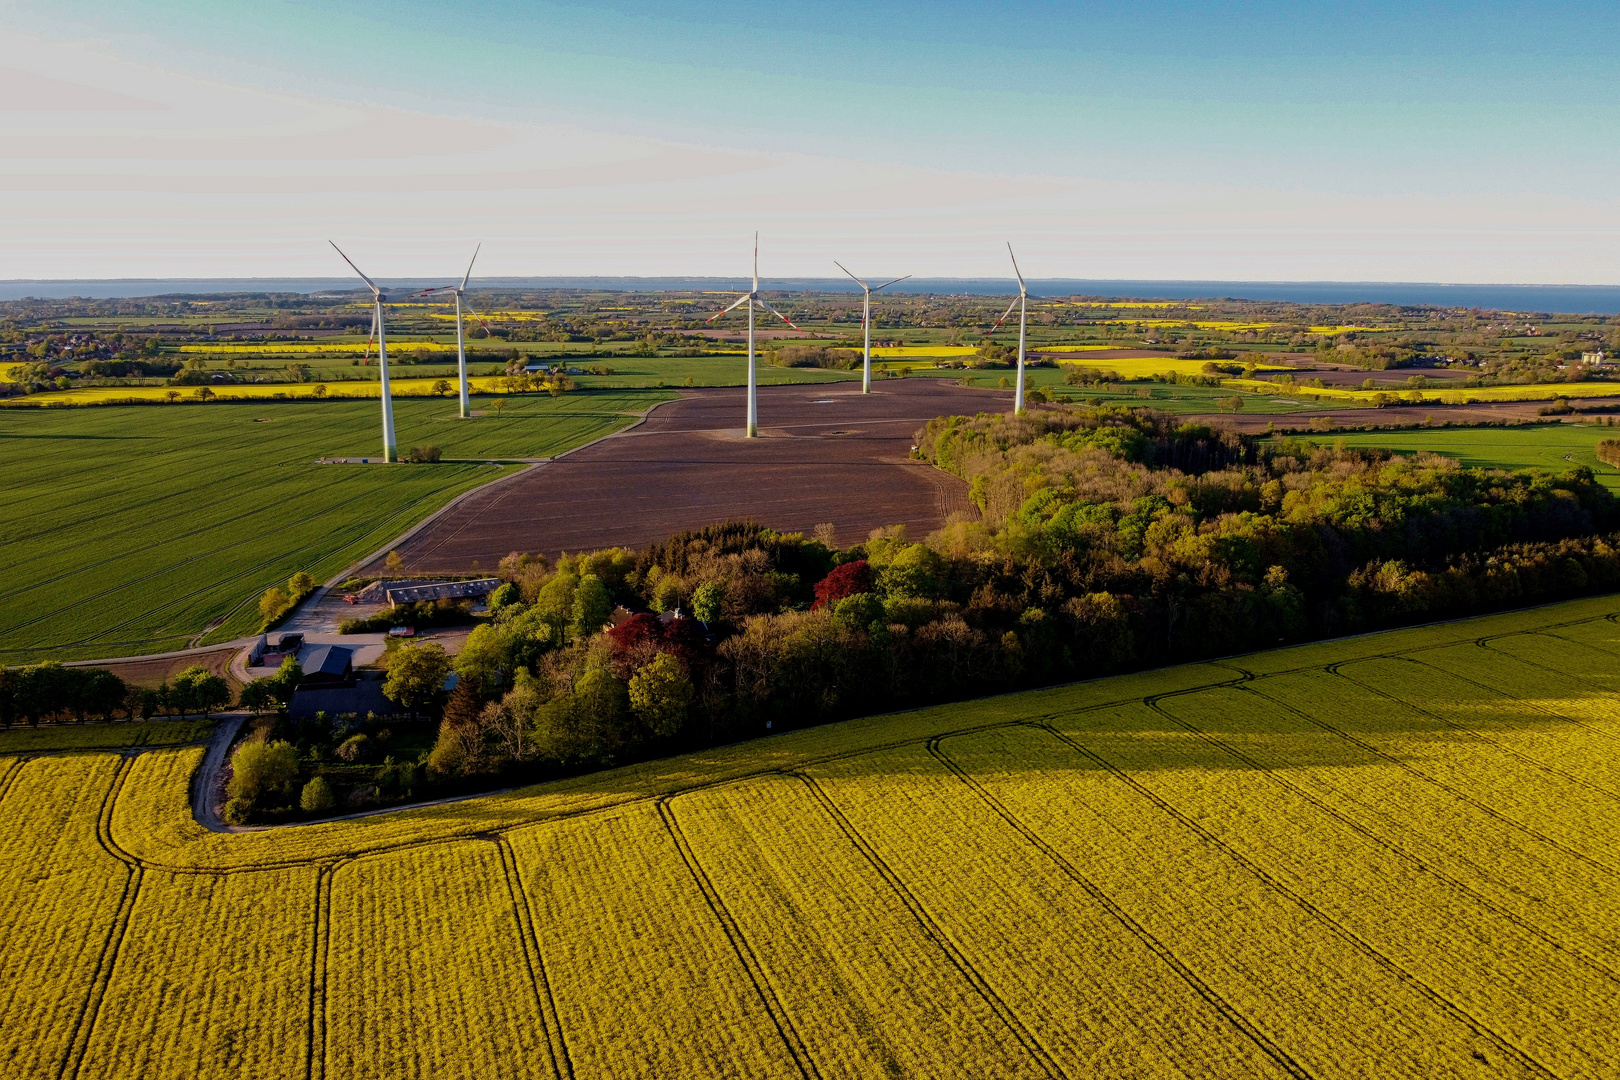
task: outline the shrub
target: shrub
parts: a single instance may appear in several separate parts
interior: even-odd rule
[[[297,776],[297,751],[291,744],[285,741],[266,742],[248,742],[239,746],[232,758],[233,774],[227,786],[227,794],[233,800],[242,799],[253,805],[266,797],[287,787]]]
[[[1604,439],[1597,443],[1595,450],[1598,459],[1612,466],[1620,468],[1620,440],[1612,439]]]
[[[366,734],[362,733],[351,736],[338,746],[335,751],[337,757],[347,763],[356,763],[364,760],[369,756],[371,739]]]
[[[406,463],[420,464],[425,463],[436,463],[441,460],[442,452],[438,446],[429,444],[424,446],[413,447],[403,455],[402,460]]]
[[[223,808],[221,816],[226,824],[236,826],[242,826],[250,823],[254,804],[249,800],[239,797],[229,799]]]
[[[300,807],[305,813],[316,814],[325,812],[333,808],[336,804],[335,794],[328,781],[322,776],[314,776],[303,788],[300,797]]]
[[[776,366],[791,368],[813,367],[836,370],[852,370],[862,363],[862,355],[852,350],[807,346],[790,346],[777,350],[767,350],[766,360]]]

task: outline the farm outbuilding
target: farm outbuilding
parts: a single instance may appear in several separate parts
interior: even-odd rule
[[[499,578],[485,578],[473,580],[427,583],[416,585],[404,585],[387,588],[386,594],[391,606],[396,607],[426,601],[436,601],[446,599],[471,599],[486,596],[496,590],[502,583]]]

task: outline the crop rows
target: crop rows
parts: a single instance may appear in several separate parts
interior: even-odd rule
[[[323,579],[387,542],[461,492],[502,475],[492,466],[469,463],[379,468],[315,465],[317,458],[377,453],[377,414],[363,403],[331,403],[29,411],[7,414],[14,437],[7,463],[10,498],[0,510],[0,536],[11,571],[0,593],[0,661],[127,655],[177,648],[223,617],[214,637],[223,640],[249,632],[258,624],[254,602],[263,590],[304,569]],[[452,403],[402,401],[397,410],[401,446],[434,442],[448,458],[545,457],[605,435],[632,422],[625,410],[644,408],[659,396],[605,393],[514,401],[501,415],[456,422]],[[74,466],[64,469],[61,451],[71,446]]]
[[[0,1075],[24,1077],[868,1076],[1607,1077],[1620,1070],[1612,1033],[1620,997],[1612,743],[1620,728],[1605,681],[1620,656],[1620,636],[1591,603],[1351,642],[1342,663],[1303,649],[862,721],[497,796],[350,821],[239,835],[207,833],[190,818],[185,791],[199,748],[0,760],[0,1009]]]
[[[0,754],[29,754],[64,750],[167,746],[195,741],[207,735],[213,726],[211,721],[200,719],[154,721],[48,725],[43,727],[20,727],[0,732]]]

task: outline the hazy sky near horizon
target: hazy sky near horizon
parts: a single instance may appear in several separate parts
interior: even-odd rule
[[[332,236],[377,276],[451,273],[478,239],[488,274],[732,275],[745,271],[752,231],[761,230],[764,274],[827,275],[834,257],[874,275],[985,276],[1004,273],[1007,239],[1032,277],[1620,283],[1620,61],[1607,46],[1620,26],[1615,4],[1041,3],[738,4],[295,1],[225,4],[179,0],[0,0],[0,192],[0,278],[316,275],[341,271],[323,241]]]

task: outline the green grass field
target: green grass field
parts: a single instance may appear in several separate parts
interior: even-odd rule
[[[380,454],[380,411],[376,401],[324,402],[22,410],[0,413],[0,443],[6,458],[8,496],[0,506],[0,534],[9,570],[0,586],[0,663],[135,655],[230,639],[257,629],[256,600],[263,590],[302,569],[324,581],[456,496],[513,468],[472,463],[379,467],[314,464],[320,456],[363,456]],[[620,429],[668,393],[649,391],[502,398],[502,413],[460,422],[452,400],[402,399],[395,402],[398,446],[437,444],[447,458],[546,457]]]
[[[213,722],[202,718],[185,720],[168,720],[93,722],[78,724],[54,724],[41,727],[17,727],[0,731],[0,754],[23,755],[64,751],[176,745],[204,739],[213,729]]]
[[[1341,436],[1311,436],[1312,441],[1330,445],[1342,440],[1346,446],[1380,447],[1406,453],[1429,452],[1453,457],[1465,466],[1514,470],[1539,469],[1556,473],[1580,464],[1592,468],[1603,485],[1620,491],[1620,471],[1596,459],[1594,448],[1600,440],[1620,437],[1614,428],[1582,424],[1549,423],[1507,428],[1488,427],[1352,433]]]
[[[0,996],[0,1070],[6,1077],[279,1078],[851,1077],[1600,1078],[1620,1075],[1619,1011],[1620,743],[1620,601],[1612,597],[842,723],[467,801],[342,821],[237,834],[209,833],[192,818],[187,790],[201,747],[0,760]]]

